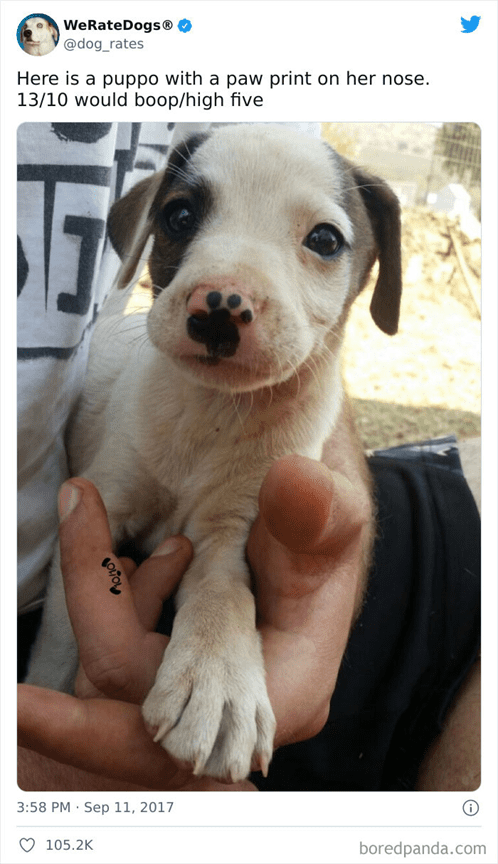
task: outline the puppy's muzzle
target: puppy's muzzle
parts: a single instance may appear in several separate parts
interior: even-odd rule
[[[240,341],[240,332],[241,328],[250,326],[255,317],[255,308],[249,297],[235,289],[219,289],[212,286],[198,286],[187,300],[187,319],[186,326],[189,337],[194,341],[205,345],[207,352],[206,362],[216,363],[220,358],[232,357],[236,352]]]

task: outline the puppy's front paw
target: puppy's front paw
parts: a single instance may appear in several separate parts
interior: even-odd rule
[[[244,646],[226,646],[222,656],[206,656],[206,651],[178,649],[170,642],[155,682],[143,705],[143,715],[147,724],[157,730],[154,737],[175,759],[192,764],[194,773],[237,782],[247,777],[252,768],[260,768],[265,774],[272,755],[275,729],[275,720],[266,690],[265,677],[258,634],[254,633],[253,644],[244,652]]]

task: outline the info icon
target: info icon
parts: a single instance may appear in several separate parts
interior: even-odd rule
[[[463,808],[464,813],[468,816],[475,816],[479,810],[479,806],[477,802],[473,799],[469,799],[463,804]]]

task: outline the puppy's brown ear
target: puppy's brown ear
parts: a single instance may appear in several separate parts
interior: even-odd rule
[[[139,182],[127,194],[112,205],[107,222],[108,233],[113,247],[120,258],[123,266],[118,277],[118,288],[122,288],[131,282],[139,263],[146,263],[142,256],[152,229],[152,219],[150,215],[150,210],[164,172],[157,173]]]
[[[397,332],[398,326],[402,285],[401,256],[401,231],[400,206],[397,197],[385,181],[356,167],[354,174],[358,189],[369,216],[378,249],[379,273],[370,307],[371,314],[377,326],[391,336]]]

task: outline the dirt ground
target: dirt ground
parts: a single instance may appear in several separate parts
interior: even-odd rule
[[[455,433],[460,440],[480,435],[480,314],[467,283],[472,287],[479,303],[478,293],[480,281],[480,240],[470,240],[447,215],[420,207],[403,210],[403,266],[404,280],[399,331],[393,338],[383,334],[374,324],[368,311],[374,282],[369,285],[355,303],[349,320],[343,356],[346,386],[355,408],[358,430],[366,448],[387,446]]]

